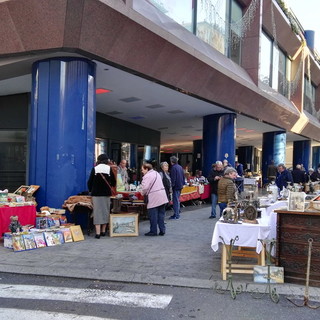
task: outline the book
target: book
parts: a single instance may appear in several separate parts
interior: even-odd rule
[[[38,249],[39,248],[45,247],[47,246],[46,243],[43,232],[35,232],[33,233],[35,242]]]
[[[55,233],[59,239],[60,243],[63,244],[65,242],[64,237],[64,236],[61,230],[57,231],[55,231]]]
[[[52,238],[55,244],[56,245],[60,245],[61,243],[59,235],[57,232],[52,232]]]
[[[5,233],[4,234],[4,247],[6,248],[13,249],[12,238],[12,234],[9,232]]]
[[[44,232],[44,236],[47,246],[55,246],[56,244],[56,243],[53,237],[53,233],[52,231],[46,232],[48,231]]]
[[[72,237],[74,242],[79,241],[80,241],[84,240],[84,236],[81,229],[80,225],[74,225],[76,226],[71,226],[70,229]]]
[[[51,215],[51,218],[54,224],[54,226],[59,227],[60,225],[60,217],[59,216],[55,216]]]
[[[29,234],[23,234],[22,237],[24,241],[25,247],[26,250],[30,250],[38,248],[36,246],[36,245],[33,234],[31,233],[27,233]]]
[[[36,217],[36,228],[39,229],[45,229],[49,227],[48,222],[48,221],[47,217]]]
[[[14,252],[17,252],[26,250],[23,238],[22,239],[22,235],[13,235],[12,238],[12,244]]]
[[[65,225],[67,222],[67,217],[65,216],[60,216],[60,225]]]
[[[73,242],[73,241],[70,229],[68,228],[64,228],[60,230],[63,235],[64,239],[65,244],[66,243],[71,242]]]

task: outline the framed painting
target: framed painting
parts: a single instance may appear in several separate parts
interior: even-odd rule
[[[38,185],[30,185],[26,192],[32,195],[41,187]]]
[[[289,194],[288,203],[288,211],[295,211],[304,212],[305,208],[305,198],[306,194],[303,192],[291,192],[290,190]]]
[[[14,194],[22,195],[26,193],[26,192],[29,188],[31,186],[21,185],[18,189],[14,191]]]
[[[138,226],[138,214],[135,214],[129,213],[127,214],[110,214],[109,233],[110,237],[138,236],[139,235]]]

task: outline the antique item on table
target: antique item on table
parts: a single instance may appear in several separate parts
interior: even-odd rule
[[[0,202],[7,202],[8,200],[8,189],[4,189],[6,190],[0,190]]]
[[[30,185],[28,189],[27,188],[26,193],[30,194],[31,196],[41,187],[38,185]]]
[[[221,221],[228,223],[238,223],[238,222],[240,219],[240,203],[236,202],[229,202],[226,208],[223,210],[222,214],[223,220]]]
[[[306,194],[303,192],[294,192],[290,191],[289,193],[288,206],[288,210],[291,211],[295,211],[304,212],[305,206],[305,198]]]
[[[23,229],[22,226],[18,220],[18,216],[11,216],[10,219],[10,223],[9,228],[12,234],[13,233],[22,232]]]
[[[269,184],[267,188],[268,196],[269,199],[271,203],[272,203],[276,202],[279,196],[279,193],[277,185],[272,180],[271,184]]]
[[[317,195],[317,196],[310,200],[310,202],[307,208],[305,209],[308,211],[320,211],[320,195]]]
[[[110,237],[132,236],[137,236],[139,235],[138,228],[138,214],[135,214],[129,213],[127,214],[110,214],[110,221],[109,226],[110,230],[109,231]]]
[[[257,208],[255,206],[250,204],[244,208],[243,217],[243,222],[248,223],[252,223],[257,224],[257,213],[258,215]]]

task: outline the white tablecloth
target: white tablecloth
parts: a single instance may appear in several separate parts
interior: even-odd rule
[[[213,251],[217,251],[219,242],[223,243],[219,237],[222,236],[225,242],[225,244],[229,245],[231,239],[234,239],[237,235],[240,239],[234,243],[235,246],[256,247],[256,252],[260,253],[262,249],[262,243],[257,239],[265,239],[269,238],[271,228],[269,224],[265,224],[258,218],[259,224],[247,224],[249,223],[236,224],[224,223],[220,221],[216,223],[212,239],[211,247]]]
[[[243,182],[245,186],[246,185],[255,185],[257,184],[257,180],[254,178],[244,178]]]

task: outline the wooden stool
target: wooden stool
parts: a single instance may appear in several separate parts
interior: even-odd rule
[[[235,257],[253,258],[257,259],[257,263],[247,264],[231,264],[231,273],[248,274],[253,274],[253,266],[258,265],[265,266],[265,250],[262,245],[262,251],[258,254],[255,250],[257,249],[254,247],[238,247],[238,249],[232,250],[232,258]],[[230,246],[223,244],[221,256],[221,269],[222,279],[225,280],[227,279],[227,274],[229,271],[228,259],[228,255],[227,250],[230,250]]]

